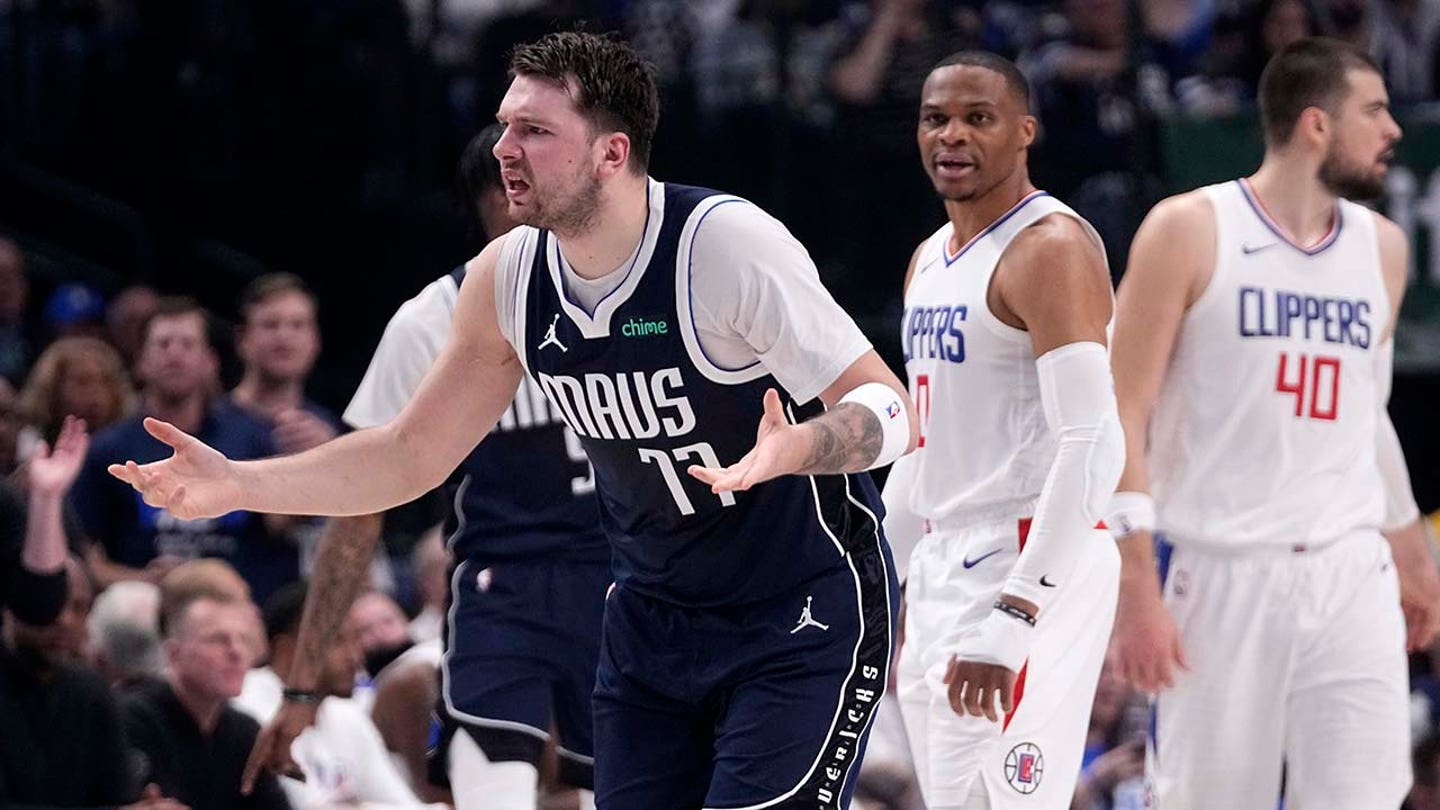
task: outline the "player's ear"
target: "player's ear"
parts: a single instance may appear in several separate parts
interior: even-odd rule
[[[598,170],[602,177],[608,177],[628,170],[628,161],[631,145],[629,137],[626,133],[616,131],[603,135],[596,140],[596,146],[598,153]]]
[[[1033,144],[1036,137],[1038,122],[1034,115],[1022,115],[1020,123],[1022,142],[1022,147],[1027,149]]]

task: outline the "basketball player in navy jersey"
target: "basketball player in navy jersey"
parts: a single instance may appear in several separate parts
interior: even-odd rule
[[[431,753],[430,781],[448,786],[459,810],[534,810],[540,762],[553,725],[559,733],[555,744],[563,782],[588,790],[593,784],[590,698],[594,685],[604,595],[611,582],[609,546],[600,528],[593,473],[578,442],[533,383],[525,382],[490,436],[460,465],[453,518],[447,522],[448,545],[455,556],[441,670],[440,740]],[[466,270],[463,265],[428,285],[399,309],[387,327],[370,366],[344,415],[355,430],[385,424],[403,409],[444,345]],[[336,518],[312,576],[325,586],[310,589],[299,649],[318,652],[325,645],[312,643],[337,633],[364,577],[380,533],[379,516]],[[460,180],[480,230],[500,236],[513,228],[493,147],[504,130],[496,123],[473,138],[461,159]],[[313,722],[316,705],[291,699],[257,743],[252,772],[265,760],[284,767],[294,735]],[[312,670],[293,667],[285,685],[298,694],[316,688]],[[423,646],[406,655],[431,676],[440,650]]]
[[[602,522],[613,550],[615,585],[607,600],[594,703],[597,805],[602,808],[846,807],[874,709],[887,680],[895,581],[881,531],[879,497],[864,470],[897,459],[916,443],[914,412],[904,389],[821,285],[809,256],[780,223],[738,197],[653,181],[645,170],[659,108],[653,79],[635,53],[616,39],[564,32],[517,49],[511,65],[516,76],[497,114],[507,130],[496,146],[512,214],[526,225],[491,243],[468,267],[447,344],[411,402],[394,420],[304,453],[259,464],[235,464],[171,425],[147,424],[176,454],[153,465],[114,465],[112,472],[183,517],[243,508],[282,513],[355,514],[403,503],[437,484],[506,412],[525,373],[538,383],[582,444],[594,467]]]

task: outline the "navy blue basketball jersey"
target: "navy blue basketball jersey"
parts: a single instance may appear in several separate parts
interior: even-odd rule
[[[559,417],[537,384],[528,378],[523,380],[511,405],[493,430],[458,467],[449,490],[453,506],[444,528],[456,558],[472,560],[485,566],[504,561],[544,559],[608,562],[611,550],[600,525],[593,472],[578,439]],[[464,265],[450,273],[458,289],[465,277]]]
[[[573,305],[565,306],[559,246],[550,232],[528,230],[529,249],[519,251],[520,270],[515,330],[528,371],[581,442],[594,468],[603,527],[612,544],[617,585],[677,604],[699,607],[744,603],[780,594],[841,564],[848,550],[875,546],[882,506],[868,475],[786,476],[743,492],[716,494],[685,471],[691,465],[714,466],[733,464],[753,447],[767,387],[780,390],[788,416],[798,422],[824,408],[818,400],[803,408],[764,370],[719,380],[698,367],[682,324],[690,324],[690,242],[709,209],[696,208],[716,191],[666,184],[658,229],[647,223],[647,237],[624,281],[602,304],[609,324],[576,324]]]

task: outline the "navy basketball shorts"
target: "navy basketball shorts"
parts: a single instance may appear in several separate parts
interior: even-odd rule
[[[785,594],[741,605],[702,609],[681,607],[618,587],[606,601],[603,640],[594,701],[596,741],[596,800],[599,810],[695,810],[702,808],[847,808],[874,711],[885,690],[899,590],[886,548],[853,552],[825,573]]]
[[[610,565],[587,562],[547,561],[504,562],[486,568],[465,560],[451,574],[451,602],[445,627],[446,649],[441,668],[440,727],[429,753],[431,782],[445,786],[449,741],[463,728],[491,762],[525,761],[538,766],[553,730],[561,780],[569,785],[590,789],[593,784],[593,733],[591,700],[598,657],[605,595],[613,580]]]

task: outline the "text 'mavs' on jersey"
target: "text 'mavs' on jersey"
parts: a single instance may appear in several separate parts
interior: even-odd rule
[[[802,409],[758,362],[748,368],[719,371],[695,354],[703,351],[692,328],[690,274],[694,235],[711,210],[741,200],[704,189],[665,184],[659,206],[652,194],[651,221],[624,283],[611,294],[624,300],[603,302],[592,318],[565,297],[558,245],[549,232],[525,228],[512,258],[519,263],[515,327],[528,371],[581,442],[594,468],[603,526],[612,543],[617,584],[672,603],[699,607],[743,603],[778,594],[842,564],[846,551],[876,544],[881,506],[868,475],[786,476],[743,492],[716,494],[686,471],[689,466],[733,465],[753,447],[766,389],[776,388],[792,420],[801,421],[823,407],[817,400]]]
[[[578,440],[536,383],[527,377],[519,386],[514,399],[492,431],[458,467],[452,500],[454,507],[446,522],[445,531],[457,559],[471,559],[484,566],[511,560],[556,559],[603,562],[610,560],[610,547],[600,526],[593,471]],[[450,274],[458,287],[464,279],[465,269],[463,265]]]

